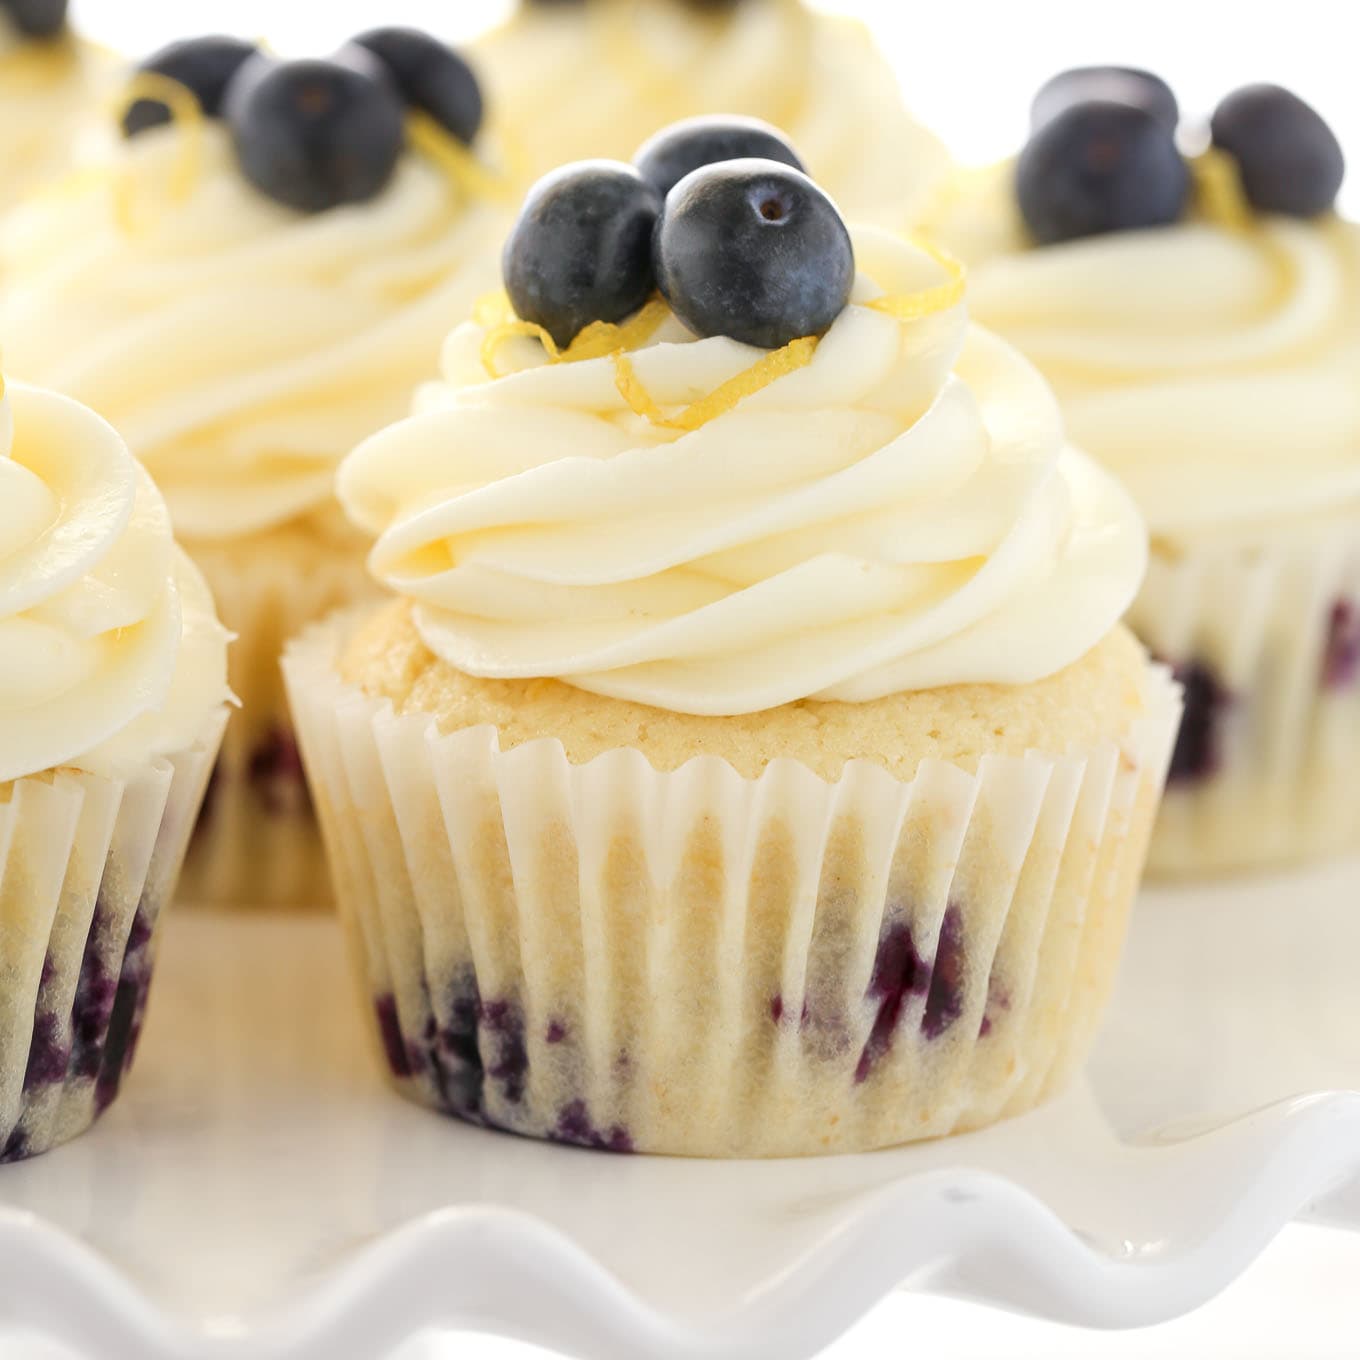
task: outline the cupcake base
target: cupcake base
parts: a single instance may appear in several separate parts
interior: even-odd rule
[[[283,688],[278,662],[288,638],[334,610],[371,597],[376,591],[365,571],[362,541],[342,531],[297,524],[246,539],[217,543],[189,542],[185,545],[210,583],[223,623],[238,636],[230,651],[230,683],[242,706],[230,722],[183,872],[180,891],[183,900],[199,904],[275,908],[326,908],[332,901],[329,875]]]
[[[1129,620],[1150,650],[1170,664],[1186,689],[1186,714],[1170,768],[1168,788],[1150,854],[1151,873],[1179,877],[1259,869],[1360,849],[1360,798],[1356,795],[1360,752],[1360,523],[1341,522],[1268,543],[1207,546],[1173,556],[1166,550],[1154,553],[1148,579]]]
[[[1160,668],[1142,677],[1147,703],[1117,739],[1061,755],[983,756],[975,771],[928,759],[908,782],[867,761],[851,761],[833,783],[794,760],[776,760],[752,780],[712,756],[659,772],[636,750],[618,750],[572,765],[559,741],[535,739],[502,751],[497,730],[486,724],[442,735],[428,716],[403,716],[339,678],[337,664],[354,619],[325,624],[288,650],[284,668],[363,991],[390,1078],[403,1094],[433,1108],[500,1129],[597,1148],[704,1156],[777,1156],[865,1150],[977,1127],[1030,1108],[1061,1088],[1084,1058],[1112,983],[1179,712],[1178,692]]]
[[[0,981],[0,1163],[34,1156],[87,1130],[114,1099],[137,1049],[151,976],[158,920],[173,891],[225,723],[223,714],[194,749],[154,763],[125,781],[66,771],[28,778],[0,788],[0,954],[5,966]]]

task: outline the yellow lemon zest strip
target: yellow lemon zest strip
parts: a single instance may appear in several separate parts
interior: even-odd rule
[[[113,112],[118,123],[136,102],[144,99],[165,104],[182,135],[179,151],[170,179],[170,195],[180,203],[191,195],[200,177],[202,165],[202,140],[204,117],[198,98],[190,88],[178,81],[158,73],[140,72],[132,78],[116,100]],[[127,166],[122,166],[113,183],[115,215],[119,226],[128,235],[134,234],[137,225],[134,212],[135,186]]]
[[[427,113],[413,109],[406,117],[406,133],[411,146],[430,160],[458,187],[471,196],[507,203],[512,196],[509,183],[485,166],[474,153]]]
[[[508,299],[503,292],[485,295],[474,308],[474,318],[487,329],[481,348],[481,361],[490,377],[502,377],[496,362],[500,347],[510,339],[533,336],[541,341],[551,363],[579,361],[603,357],[645,344],[669,315],[669,308],[662,298],[654,298],[622,324],[594,322],[584,328],[565,349],[560,349],[546,329],[534,323],[517,319],[510,312]]]
[[[933,287],[902,295],[880,297],[864,304],[867,308],[885,313],[901,322],[912,322],[950,309],[962,302],[966,291],[966,269],[962,263],[941,249],[921,239],[912,242],[938,263],[948,274],[947,281]]]
[[[628,359],[621,353],[615,353],[616,386],[631,409],[657,426],[691,432],[733,409],[742,401],[770,384],[810,363],[818,346],[818,337],[810,336],[797,339],[768,354],[718,387],[714,392],[692,404],[674,418],[667,418],[646,391]]]
[[[1233,231],[1244,231],[1253,224],[1253,213],[1243,187],[1239,168],[1235,159],[1220,149],[1209,148],[1191,161],[1200,208],[1210,222]]]

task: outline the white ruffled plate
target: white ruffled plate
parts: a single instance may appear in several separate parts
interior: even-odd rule
[[[94,1134],[33,1163],[0,1168],[0,1327],[40,1333],[96,1360],[314,1360],[379,1355],[425,1327],[474,1328],[524,1337],[591,1360],[808,1358],[900,1284],[1092,1326],[1153,1324],[1199,1305],[1238,1275],[1288,1221],[1302,1213],[1360,1227],[1360,863],[1254,883],[1148,893],[1140,905],[1123,987],[1085,1089],[1038,1113],[978,1135],[902,1151],[808,1162],[722,1164],[622,1158],[532,1143],[447,1122],[386,1094],[346,982],[338,933],[330,920],[175,913],[165,940],[145,1047],[125,1096]]]

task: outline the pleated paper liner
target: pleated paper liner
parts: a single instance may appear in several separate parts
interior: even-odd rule
[[[451,1114],[514,1132],[602,1148],[711,1156],[778,1156],[869,1149],[980,1126],[1031,1107],[1060,1089],[1083,1060],[1110,991],[1179,716],[1179,692],[1163,668],[1148,669],[1149,710],[1118,740],[1089,751],[983,758],[977,773],[930,760],[906,783],[861,760],[831,784],[794,761],[777,761],[753,781],[712,757],[660,774],[637,751],[621,750],[573,767],[558,742],[542,740],[502,752],[493,727],[440,735],[430,718],[402,717],[338,679],[334,664],[353,615],[314,629],[288,651],[284,669],[362,987],[391,1079],[406,1096]]]
[[[1171,876],[1256,868],[1360,849],[1360,520],[1351,518],[1261,543],[1205,545],[1174,556],[1168,549],[1154,552],[1147,582],[1129,619],[1152,653],[1173,666],[1186,687],[1186,714],[1149,860],[1154,873]]]
[[[114,1099],[131,1064],[140,1033],[154,959],[157,923],[173,892],[227,717],[220,713],[193,749],[151,763],[125,780],[64,771],[18,780],[0,790],[0,1097],[0,1161],[16,1160],[46,1151],[86,1130]]]
[[[338,608],[375,596],[376,590],[364,567],[364,543],[356,537],[294,526],[240,540],[186,545],[209,581],[223,622],[238,636],[230,651],[230,679],[242,707],[231,720],[184,871],[181,896],[187,903],[247,907],[326,907],[331,901],[329,877],[283,688],[279,662],[286,641]]]

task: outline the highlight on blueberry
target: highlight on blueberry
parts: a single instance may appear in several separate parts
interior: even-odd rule
[[[1036,130],[1076,105],[1097,101],[1130,104],[1144,109],[1170,130],[1175,131],[1180,121],[1179,105],[1173,90],[1165,80],[1146,70],[1116,66],[1090,66],[1067,70],[1053,77],[1040,88],[1031,105],[1031,127]]]
[[[847,306],[856,268],[850,235],[834,203],[809,177],[789,167],[769,160],[746,159],[705,166],[680,181],[668,194],[653,246],[658,280],[679,320],[701,337],[723,336],[766,349],[776,349],[796,339],[824,333]]]
[[[369,73],[356,61],[297,60],[271,64],[267,69],[248,62],[226,95],[227,114],[240,167],[250,183],[279,202],[307,213],[372,199],[391,179],[404,145],[404,111],[393,83]]]
[[[259,53],[256,45],[241,39],[223,35],[212,35],[176,41],[162,48],[138,65],[137,71],[164,76],[188,88],[194,95],[206,117],[218,117],[222,112],[227,89],[243,65]],[[171,110],[163,103],[153,99],[139,98],[129,106],[122,119],[123,135],[130,137],[172,120]]]
[[[0,9],[7,13],[15,29],[26,38],[49,39],[59,37],[65,32],[68,18],[68,0],[0,0]]]
[[[703,166],[730,160],[757,158],[784,164],[804,172],[805,167],[784,135],[772,125],[758,119],[728,115],[694,116],[659,131],[636,152],[633,162],[641,175],[653,185],[663,197],[684,177]]]
[[[1212,144],[1236,159],[1245,196],[1257,211],[1306,218],[1318,216],[1333,208],[1345,174],[1344,153],[1335,135],[1323,118],[1302,99],[1278,85],[1254,84],[1235,91],[1220,103],[1211,120]]]
[[[471,146],[483,122],[484,108],[481,86],[469,64],[450,47],[418,29],[406,27],[384,27],[368,31],[354,38],[344,51],[357,47],[373,54],[387,69],[406,105],[427,113],[463,144]]]
[[[1170,128],[1143,107],[1106,100],[1074,105],[1036,130],[1020,156],[1015,177],[1020,210],[1031,234],[1043,245],[1112,232],[1168,225],[1183,217],[1191,192],[1191,175]]]
[[[660,194],[630,165],[605,159],[569,164],[543,177],[529,192],[504,247],[502,260],[505,288],[518,317],[542,326],[563,348],[592,321],[619,322],[640,308],[655,289],[650,246],[661,204]]]

